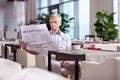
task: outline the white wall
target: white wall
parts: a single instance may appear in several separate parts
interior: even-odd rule
[[[0,4],[0,31],[3,31],[4,25],[4,5],[2,4]]]
[[[9,2],[8,1],[5,5],[5,25],[9,26],[8,27],[9,32],[10,31],[14,31],[12,30],[17,26],[16,22],[17,24],[17,18],[16,13],[17,15],[16,10],[16,5],[17,4],[13,3],[13,1]]]
[[[17,24],[18,24],[22,21],[24,24],[25,22],[25,2],[23,1],[16,1],[18,2],[14,1],[8,1],[10,2],[6,2],[5,7],[4,11],[5,9],[4,18],[5,16],[4,24],[8,26],[8,31],[14,31],[14,29],[17,29],[18,31],[19,28]]]
[[[17,4],[17,27],[19,31],[19,26],[18,25],[21,24],[22,21],[22,25],[25,25],[25,2],[18,2]]]
[[[119,43],[120,41],[120,0],[118,0],[118,22],[119,28],[118,26],[119,32],[119,36],[118,34],[119,38]]]
[[[90,0],[90,34],[95,34],[95,28],[94,23],[96,22],[96,18],[95,15],[96,17],[96,12],[100,11],[104,11],[103,10],[108,12],[109,13],[113,12],[113,0]]]
[[[26,21],[24,22],[27,24],[31,24],[31,22],[35,20],[37,17],[37,13],[36,15],[37,9],[37,5],[36,7],[37,2],[36,1],[38,0],[26,0],[25,3],[25,15],[26,13],[25,17]]]

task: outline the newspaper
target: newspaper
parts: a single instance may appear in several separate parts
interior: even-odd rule
[[[26,42],[27,44],[27,48],[36,52],[46,54],[48,53],[48,50],[59,50],[58,46],[56,45],[52,39],[46,26],[46,24],[41,24],[39,25],[28,25],[22,26],[20,27],[22,36],[22,40]]]

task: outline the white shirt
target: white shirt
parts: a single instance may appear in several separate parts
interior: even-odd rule
[[[61,50],[71,50],[71,41],[69,36],[64,33],[60,31],[59,34],[53,34],[55,33],[51,30],[50,29],[50,34],[53,40]]]

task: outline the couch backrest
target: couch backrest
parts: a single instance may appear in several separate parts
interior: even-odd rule
[[[120,57],[113,57],[115,58],[109,58],[104,61],[105,62],[98,63],[100,62],[96,62],[82,61],[81,64],[81,74],[82,80],[120,80],[119,73],[120,75]]]
[[[17,63],[7,59],[0,58],[0,80],[5,80],[13,76],[18,73],[20,73],[18,72],[22,70],[21,65]]]

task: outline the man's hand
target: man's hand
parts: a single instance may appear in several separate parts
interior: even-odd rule
[[[30,50],[27,49],[27,43],[23,41],[21,42],[20,43],[21,47],[29,53],[35,55],[39,54],[38,53],[34,51]]]
[[[20,42],[21,47],[25,50],[26,50],[27,44],[27,42],[26,44],[23,40],[22,42]]]

